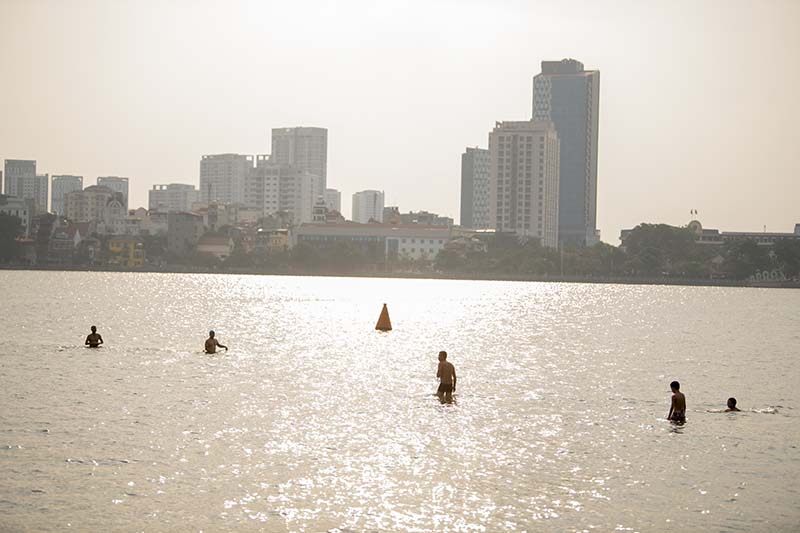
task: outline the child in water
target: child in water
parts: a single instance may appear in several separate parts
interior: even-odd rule
[[[736,407],[737,403],[737,400],[733,397],[732,397],[727,400],[727,408],[724,412],[738,412],[741,410]]]
[[[686,400],[684,394],[680,392],[680,385],[678,381],[673,381],[670,385],[672,393],[671,405],[667,419],[675,423],[681,424],[685,423]]]
[[[436,377],[440,379],[440,384],[437,393],[441,401],[452,401],[452,395],[456,388],[456,373],[453,365],[446,360],[448,354],[444,351],[440,351],[438,355],[439,361]]]

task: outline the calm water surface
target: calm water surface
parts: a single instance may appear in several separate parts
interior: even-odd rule
[[[5,336],[0,355],[0,531],[416,531],[790,531],[800,529],[800,362],[800,291],[778,290],[422,280],[0,271],[0,312]],[[446,349],[460,376],[455,405],[441,405],[435,396],[436,353]],[[665,421],[672,379],[679,379],[688,401],[687,425],[676,429]],[[200,352],[208,330],[214,328],[230,352],[211,356]],[[373,329],[383,302],[388,303],[395,330],[385,335]],[[81,347],[90,325],[96,323],[107,344],[98,351]],[[742,413],[720,413],[728,396],[737,396]]]

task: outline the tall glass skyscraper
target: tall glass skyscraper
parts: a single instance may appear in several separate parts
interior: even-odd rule
[[[564,59],[560,61],[543,61],[541,65],[542,71],[533,78],[533,121],[551,121],[555,126],[560,142],[559,228],[558,232],[560,244],[591,245],[598,241],[596,222],[599,97],[600,72],[596,70],[585,70],[582,63],[573,59]]]

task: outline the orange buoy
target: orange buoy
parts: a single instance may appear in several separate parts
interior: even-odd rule
[[[383,307],[381,312],[377,323],[375,329],[382,331],[391,331],[392,329],[391,323],[388,312],[387,305],[383,303]]]

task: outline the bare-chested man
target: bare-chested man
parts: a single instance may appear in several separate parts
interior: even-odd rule
[[[456,388],[456,383],[457,379],[455,370],[453,365],[446,360],[448,354],[444,351],[440,351],[438,355],[439,362],[436,376],[440,379],[440,384],[437,393],[441,401],[452,401],[452,395]]]
[[[678,381],[673,381],[670,385],[673,394],[672,397],[670,410],[667,419],[678,424],[683,424],[686,420],[685,416],[686,408],[686,402],[684,394],[680,392],[680,385]]]
[[[87,336],[85,341],[85,345],[91,348],[97,348],[104,343],[101,335],[97,333],[97,328],[93,324],[91,327],[91,333]]]
[[[228,352],[228,347],[220,343],[215,337],[215,333],[213,330],[209,332],[209,338],[205,342],[205,353],[212,354],[216,353],[216,347],[224,348]]]
[[[741,411],[741,410],[737,408],[737,402],[736,398],[732,397],[727,400],[727,407],[725,411],[723,412],[737,412]]]

